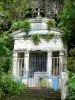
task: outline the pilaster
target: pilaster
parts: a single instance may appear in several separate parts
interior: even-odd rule
[[[18,53],[19,52],[15,51],[13,53],[13,63],[12,67],[13,65],[12,72],[13,76],[18,76],[17,67],[17,59]]]
[[[27,75],[29,70],[29,51],[25,51],[24,58],[24,74]]]
[[[47,70],[48,76],[51,76],[52,74],[52,52],[50,51],[48,51],[47,58]]]
[[[62,72],[61,76],[62,74],[61,85],[61,100],[65,100],[68,94],[68,89],[67,85],[68,79],[68,73],[66,72]]]
[[[22,77],[22,81],[24,84],[28,84],[28,77],[29,65],[29,51],[25,51],[24,54],[24,76]]]
[[[60,62],[59,65],[59,72],[61,73],[63,69],[64,65],[64,52],[62,51],[60,51],[59,56],[60,60],[58,61]]]

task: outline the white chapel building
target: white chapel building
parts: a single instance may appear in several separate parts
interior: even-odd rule
[[[15,76],[21,79],[21,81],[29,87],[40,87],[40,81],[42,80],[46,80],[47,82],[47,86],[56,90],[59,89],[65,92],[62,92],[62,95],[64,99],[66,95],[66,88],[65,86],[67,78],[67,75],[64,69],[66,68],[66,57],[65,57],[67,54],[67,45],[66,47],[63,41],[62,42],[61,36],[63,33],[64,32],[55,28],[50,28],[52,29],[48,30],[47,23],[49,19],[51,19],[53,18],[50,18],[50,10],[49,8],[46,7],[46,12],[45,16],[43,18],[40,11],[42,7],[42,2],[40,2],[40,6],[38,6],[38,1],[40,0],[36,0],[36,6],[35,4],[36,9],[35,9],[37,13],[35,13],[36,16],[32,18],[29,18],[29,20],[31,23],[31,28],[27,35],[25,31],[21,30],[16,31],[12,33],[14,40],[13,58],[13,68],[12,72],[13,76]],[[40,37],[41,42],[39,44],[35,45],[31,38],[33,34],[35,34],[36,33],[40,35],[40,36],[44,36],[48,34],[54,34],[54,37],[48,41],[47,42],[44,38]],[[54,10],[51,9],[51,11],[54,11],[54,13],[57,13],[59,9],[57,8],[58,6],[56,5],[55,7],[58,9]],[[45,6],[46,6],[49,4],[49,0],[45,0]],[[48,10],[48,9],[49,9],[49,13]],[[60,0],[56,0],[58,1]],[[48,7],[50,7],[49,5]]]

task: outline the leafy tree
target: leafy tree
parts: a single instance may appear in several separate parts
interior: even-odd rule
[[[67,68],[71,73],[75,73],[75,48],[73,49],[71,49],[70,52],[70,57],[67,57]]]
[[[20,29],[24,29],[27,34],[30,30],[31,24],[29,20],[27,18],[26,20],[14,22],[12,24],[10,30],[10,31],[14,32],[12,31],[16,31]]]
[[[62,12],[61,11],[58,17],[60,20],[60,22],[59,27],[64,30],[65,34],[64,36],[64,40],[70,41],[69,42],[69,46],[72,42],[74,45],[75,33],[75,0],[65,0],[64,2],[64,6]]]
[[[67,87],[68,85],[68,91],[67,100],[74,100],[75,98],[75,48],[73,49],[71,49],[70,52],[70,57],[68,57],[67,64],[67,68],[69,71],[69,77]]]
[[[68,93],[67,100],[75,100],[75,74],[73,73],[68,73],[71,74],[68,81]]]
[[[6,49],[5,43],[6,42],[2,40],[4,39],[0,39],[0,49],[1,47],[0,52],[0,70],[7,73],[9,71],[11,63],[11,52],[7,47]]]
[[[0,16],[0,33],[3,33],[4,31],[8,31],[11,26],[12,22],[15,21],[24,20],[26,16],[26,13],[27,15],[29,11],[28,10],[29,4],[27,0],[4,0],[0,1],[0,9],[1,7]]]
[[[25,16],[28,12],[28,7],[29,5],[27,0],[0,0],[0,9],[1,7],[0,14],[0,49],[1,47],[0,52],[0,70],[1,68],[4,72],[8,72],[9,68],[10,68],[12,55],[13,45],[13,40],[11,36],[12,30],[10,30],[10,28],[14,20],[15,21],[24,20]]]

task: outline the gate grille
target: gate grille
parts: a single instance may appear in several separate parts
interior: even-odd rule
[[[52,57],[52,75],[55,76],[59,75],[60,73],[59,61],[59,57]]]
[[[29,62],[29,70],[34,72],[41,71],[39,72],[47,71],[46,65],[46,61],[47,61],[45,57],[38,57],[34,58],[31,58]]]

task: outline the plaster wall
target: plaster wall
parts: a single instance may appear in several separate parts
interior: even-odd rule
[[[21,39],[15,40],[14,46],[14,50],[30,50],[28,51],[33,50],[31,51],[37,50],[41,50],[45,51],[49,50],[54,51],[64,50],[64,46],[61,39],[60,38],[54,39],[55,38],[51,39],[48,43],[46,40],[42,39],[41,38],[41,43],[40,41],[39,45],[35,45],[31,39],[30,37],[29,39],[23,40],[25,39]]]

